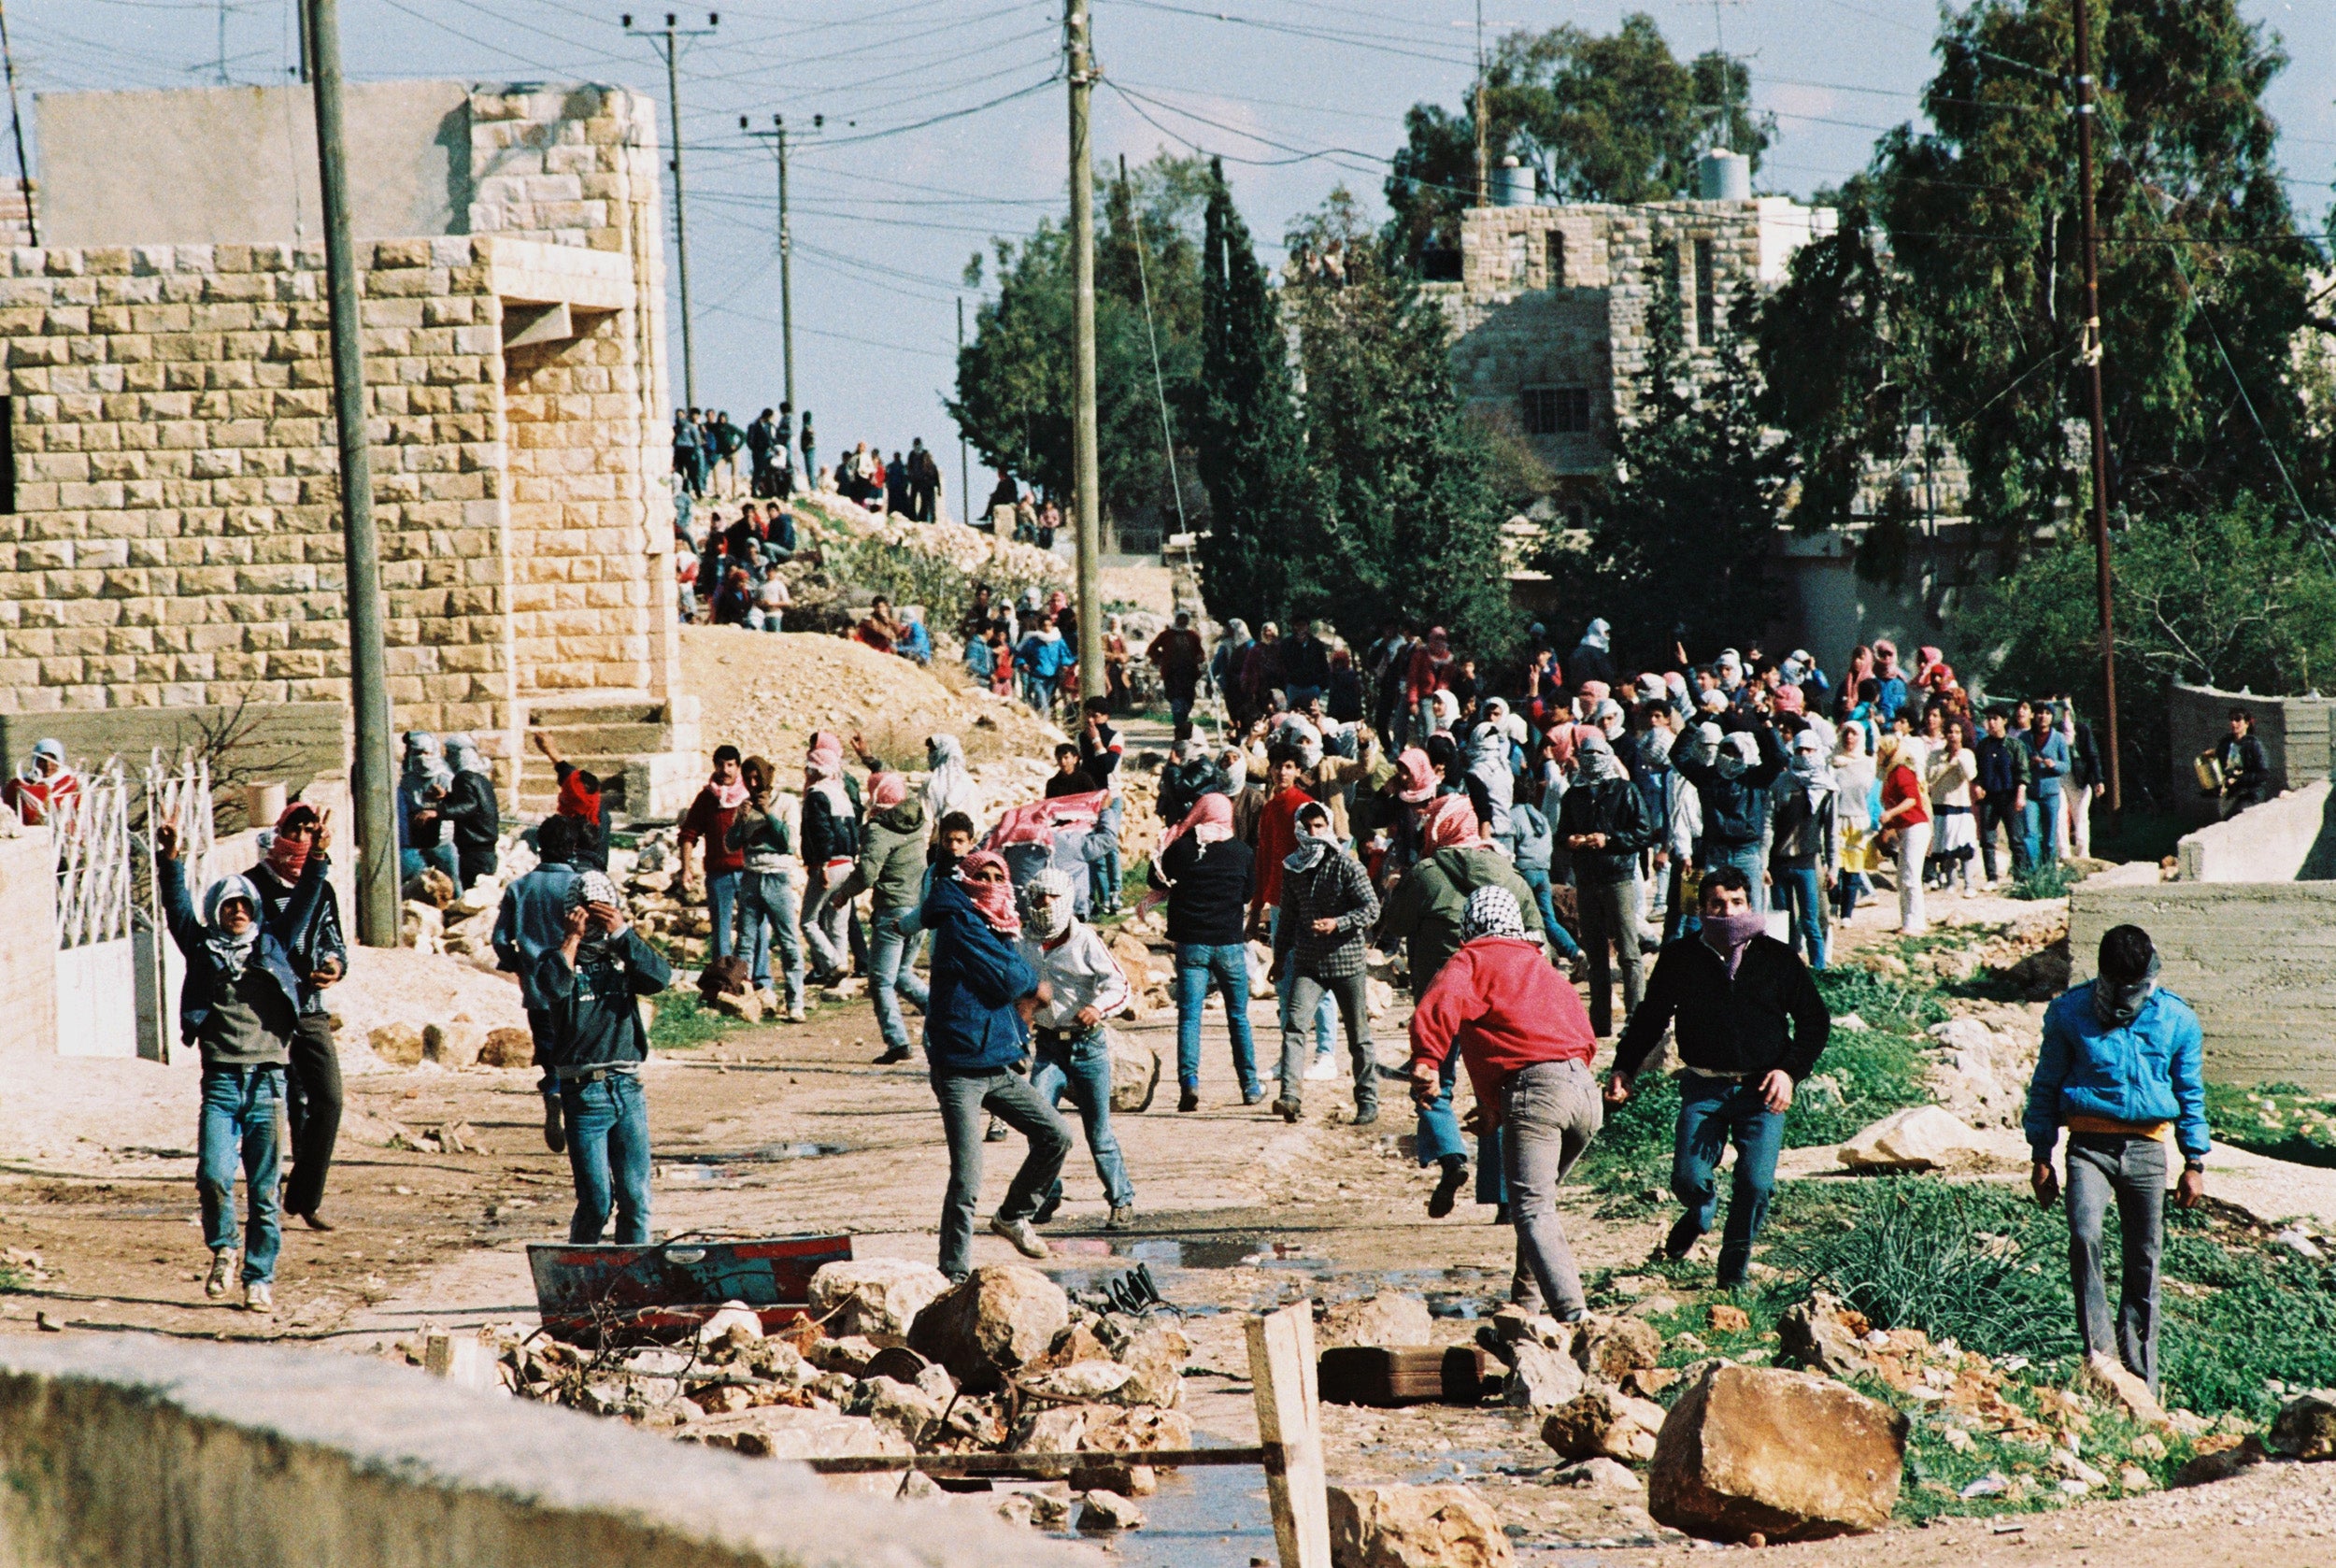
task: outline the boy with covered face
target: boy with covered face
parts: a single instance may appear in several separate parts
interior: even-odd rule
[[[1050,1107],[1067,1094],[1079,1115],[1098,1176],[1111,1207],[1107,1230],[1125,1230],[1134,1222],[1133,1191],[1110,1119],[1112,1079],[1111,1053],[1104,1020],[1121,1012],[1130,1003],[1130,990],[1123,972],[1094,928],[1075,917],[1074,890],[1067,873],[1051,866],[1038,872],[1021,890],[1020,954],[1046,988],[1030,1019],[1035,1039],[1031,1086]],[[1062,1199],[1062,1185],[1058,1174],[1032,1221],[1043,1225],[1052,1219]]]

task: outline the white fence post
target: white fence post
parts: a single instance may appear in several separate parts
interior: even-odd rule
[[[69,1056],[134,1056],[138,1048],[137,1011],[128,820],[129,790],[117,761],[112,760],[55,819],[58,857],[58,1052]]]

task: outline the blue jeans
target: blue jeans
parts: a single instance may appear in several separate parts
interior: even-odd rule
[[[420,875],[426,867],[434,867],[444,872],[450,880],[458,877],[458,862],[454,848],[450,844],[441,844],[424,848],[406,848],[400,853],[401,880],[406,880]]]
[[[1717,1265],[1717,1280],[1723,1287],[1742,1283],[1772,1195],[1784,1123],[1784,1115],[1767,1110],[1758,1084],[1683,1074],[1677,1079],[1681,1093],[1672,1180],[1673,1191],[1688,1211],[1674,1231],[1674,1239],[1687,1239],[1709,1231],[1716,1214],[1716,1172],[1725,1146],[1732,1139],[1737,1154],[1727,1219]]]
[[[1559,957],[1569,962],[1580,956],[1581,949],[1567,931],[1560,924],[1555,908],[1549,874],[1545,868],[1528,868],[1520,866],[1517,870],[1520,877],[1531,890],[1551,946]]]
[[[1115,799],[1105,808],[1083,846],[1090,867],[1093,908],[1104,915],[1115,912],[1120,907],[1122,873],[1119,836],[1122,815],[1122,805]]]
[[[1112,1208],[1132,1204],[1134,1194],[1110,1119],[1113,1070],[1108,1041],[1103,1029],[1098,1027],[1080,1036],[1059,1035],[1050,1031],[1039,1031],[1030,1082],[1036,1094],[1050,1107],[1058,1105],[1066,1093],[1078,1113],[1097,1174]],[[1059,1173],[1041,1205],[1041,1213],[1048,1212],[1060,1202],[1062,1186]]]
[[[1788,934],[1794,951],[1804,952],[1811,968],[1823,969],[1827,963],[1826,922],[1820,872],[1816,868],[1779,867],[1774,870],[1775,886],[1790,917]]]
[[[871,923],[870,948],[870,992],[880,1033],[888,1050],[906,1051],[909,1042],[899,999],[904,996],[922,1011],[929,1004],[927,985],[918,977],[908,962],[913,936],[902,924],[914,911],[904,910],[876,913]]]
[[[2058,861],[2056,825],[2062,810],[2060,793],[2056,791],[2048,794],[2032,794],[2021,808],[2021,835],[2026,847],[2028,866],[2034,869]]]
[[[615,1242],[619,1246],[646,1245],[649,1240],[651,1155],[645,1095],[637,1073],[608,1072],[596,1079],[564,1077],[561,1086],[572,1173],[577,1199],[568,1235],[572,1244],[595,1244],[601,1241],[614,1205],[617,1218]]]
[[[284,1092],[285,1068],[273,1065],[206,1068],[201,1075],[197,1185],[206,1244],[215,1252],[234,1247],[237,1242],[233,1203],[238,1162],[248,1184],[247,1215],[241,1278],[246,1284],[272,1282],[280,1242],[279,1176],[279,1119]]]
[[[1315,1056],[1327,1057],[1333,1049],[1333,1030],[1337,1015],[1335,1000],[1330,991],[1324,991],[1315,1010]],[[1284,964],[1282,976],[1276,985],[1278,1000],[1278,1021],[1285,1037],[1291,1030],[1291,993],[1295,965]],[[1272,934],[1277,929],[1282,911],[1277,905],[1269,916],[1269,947],[1274,946]]]
[[[1740,846],[1714,844],[1705,847],[1704,869],[1707,873],[1724,866],[1731,866],[1744,871],[1749,880],[1751,906],[1754,911],[1766,912],[1771,905],[1763,877],[1765,869],[1761,846],[1757,843]]]
[[[950,1279],[962,1279],[971,1270],[971,1243],[981,1182],[986,1116],[992,1115],[1027,1138],[1029,1148],[996,1213],[1007,1222],[1032,1218],[1057,1179],[1071,1145],[1071,1134],[1049,1102],[1034,1090],[1030,1081],[1003,1067],[959,1073],[934,1071],[929,1076],[943,1119],[951,1168],[940,1226],[939,1268]]]
[[[1212,985],[1224,1003],[1234,1068],[1245,1098],[1253,1100],[1263,1092],[1257,1076],[1253,1036],[1247,1012],[1250,991],[1246,945],[1237,943],[1220,946],[1179,943],[1175,948],[1178,1020],[1178,1076],[1181,1089],[1196,1090],[1200,1080],[1202,1019],[1205,999]]]
[[[734,870],[722,872],[709,872],[705,878],[706,895],[712,921],[711,956],[718,959],[732,956],[734,948],[733,919],[743,873]]]
[[[1460,1065],[1460,1053],[1456,1049],[1446,1055],[1442,1070],[1441,1093],[1435,1101],[1417,1108],[1417,1160],[1422,1168],[1451,1155],[1465,1156],[1467,1151],[1458,1117],[1452,1105],[1453,1087]],[[1501,1130],[1495,1126],[1478,1135],[1475,1200],[1481,1205],[1495,1205],[1507,1202]]]
[[[800,890],[796,873],[744,873],[739,887],[740,942],[748,952],[752,981],[758,991],[774,990],[770,956],[775,943],[782,961],[786,1004],[791,1010],[803,1004],[805,974],[803,948],[798,929]]]

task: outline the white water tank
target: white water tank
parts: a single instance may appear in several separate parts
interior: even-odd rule
[[[1522,166],[1520,159],[1512,154],[1503,158],[1494,173],[1492,183],[1492,195],[1495,206],[1518,207],[1534,205],[1534,172]]]
[[[1702,200],[1740,202],[1751,200],[1749,162],[1746,156],[1720,147],[1706,152],[1699,162],[1700,195]]]

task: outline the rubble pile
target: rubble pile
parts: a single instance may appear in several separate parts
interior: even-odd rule
[[[1189,1342],[1170,1322],[1074,1304],[1045,1274],[1015,1264],[979,1268],[954,1288],[935,1268],[899,1260],[873,1259],[826,1264],[813,1279],[810,1315],[766,1334],[755,1312],[734,1304],[714,1314],[691,1341],[671,1346],[586,1347],[508,1323],[479,1331],[491,1369],[479,1381],[522,1398],[564,1405],[751,1457],[817,1458],[972,1452],[1093,1455],[1061,1485],[983,1494],[1006,1518],[1058,1528],[1077,1505],[1082,1529],[1129,1529],[1143,1522],[1136,1499],[1158,1484],[1146,1454],[1193,1447],[1191,1422],[1180,1408]],[[899,1488],[898,1476],[876,1475],[887,1493]],[[429,1352],[417,1344],[406,1351],[419,1364]]]

